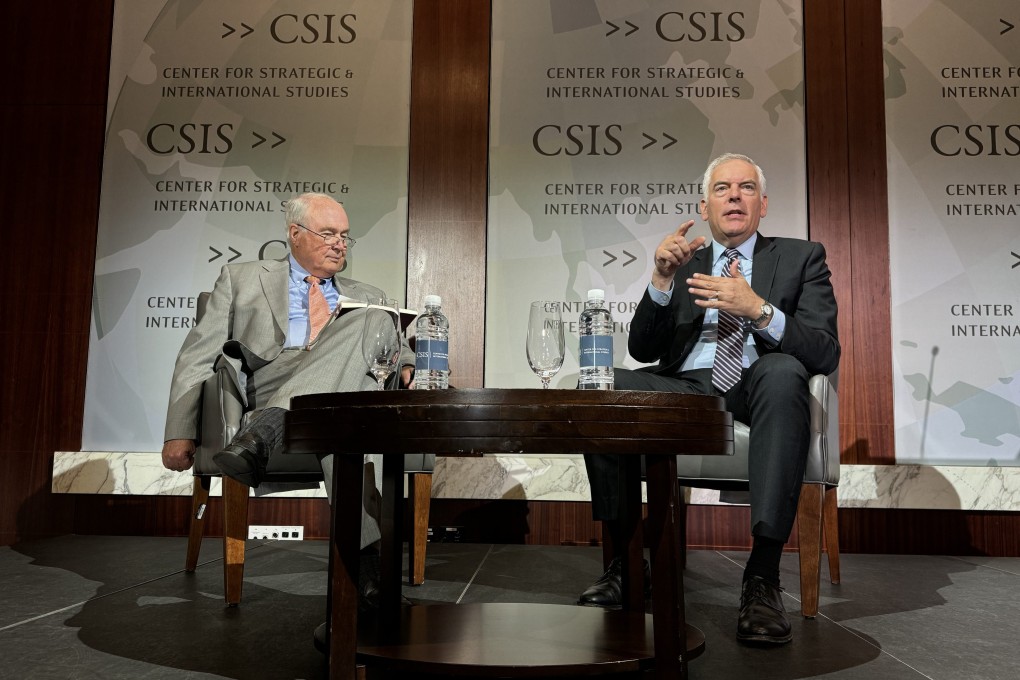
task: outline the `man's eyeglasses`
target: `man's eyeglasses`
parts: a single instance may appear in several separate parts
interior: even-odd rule
[[[305,230],[322,238],[326,246],[333,247],[342,241],[347,249],[353,248],[356,243],[355,239],[347,235],[324,234],[310,229],[299,223],[294,222],[295,225]]]

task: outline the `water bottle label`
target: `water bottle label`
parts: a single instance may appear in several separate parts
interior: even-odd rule
[[[430,370],[439,371],[449,371],[448,356],[448,340],[440,340],[419,338],[416,342],[416,356],[415,371],[426,371]]]
[[[608,335],[581,336],[580,341],[580,357],[579,362],[580,368],[590,368],[611,367],[613,363],[613,337]]]

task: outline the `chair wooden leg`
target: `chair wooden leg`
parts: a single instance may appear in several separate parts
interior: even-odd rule
[[[804,484],[802,486],[799,502],[797,522],[798,526],[802,612],[805,617],[814,618],[818,612],[822,517],[822,484]]]
[[[840,584],[839,544],[837,487],[830,487],[825,490],[823,504],[823,519],[825,544],[828,557],[829,575],[831,584]]]
[[[409,563],[408,582],[412,585],[421,585],[424,581],[425,562],[432,481],[432,474],[423,472],[409,474],[409,500],[412,506],[412,521],[413,531],[409,541]]]
[[[681,487],[679,498],[680,502],[678,507],[679,515],[678,525],[679,529],[678,545],[680,552],[680,561],[677,567],[681,570],[686,570],[687,546],[687,512],[690,495],[690,487]]]
[[[204,517],[207,507],[211,477],[204,475],[196,475],[193,481],[193,491],[191,515],[189,525],[189,536],[187,548],[185,571],[194,572],[196,568],[204,532]]]
[[[225,600],[229,606],[236,606],[241,601],[245,553],[245,544],[248,526],[247,516],[249,495],[249,487],[224,475],[222,481],[224,508],[224,531],[223,535],[224,555],[224,578]]]

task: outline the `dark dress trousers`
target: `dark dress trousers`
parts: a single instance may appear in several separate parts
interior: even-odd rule
[[[753,257],[752,290],[787,316],[783,340],[773,347],[753,333],[759,359],[743,370],[741,380],[723,396],[735,419],[750,426],[750,463],[751,533],[786,542],[792,529],[808,446],[809,410],[807,382],[812,374],[830,374],[839,365],[840,349],[837,332],[837,308],[822,244],[798,239],[765,237],[759,233]],[[706,311],[694,303],[695,296],[688,293],[686,279],[696,272],[711,274],[712,248],[703,248],[676,274],[671,302],[666,306],[656,304],[646,292],[635,311],[628,343],[629,352],[637,361],[659,364],[637,371],[615,369],[616,389],[718,394],[711,384],[711,368],[680,373],[681,366],[699,339]],[[585,456],[595,520],[615,520],[621,499],[619,456],[597,454]]]

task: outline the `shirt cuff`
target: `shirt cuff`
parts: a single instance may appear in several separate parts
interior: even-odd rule
[[[779,344],[785,334],[786,316],[782,311],[773,306],[773,316],[770,322],[764,329],[751,329],[756,335],[767,343],[770,347]]]
[[[666,306],[670,303],[673,290],[673,286],[671,281],[670,291],[664,292],[655,288],[650,282],[647,289],[650,297],[655,303],[661,306]]]

